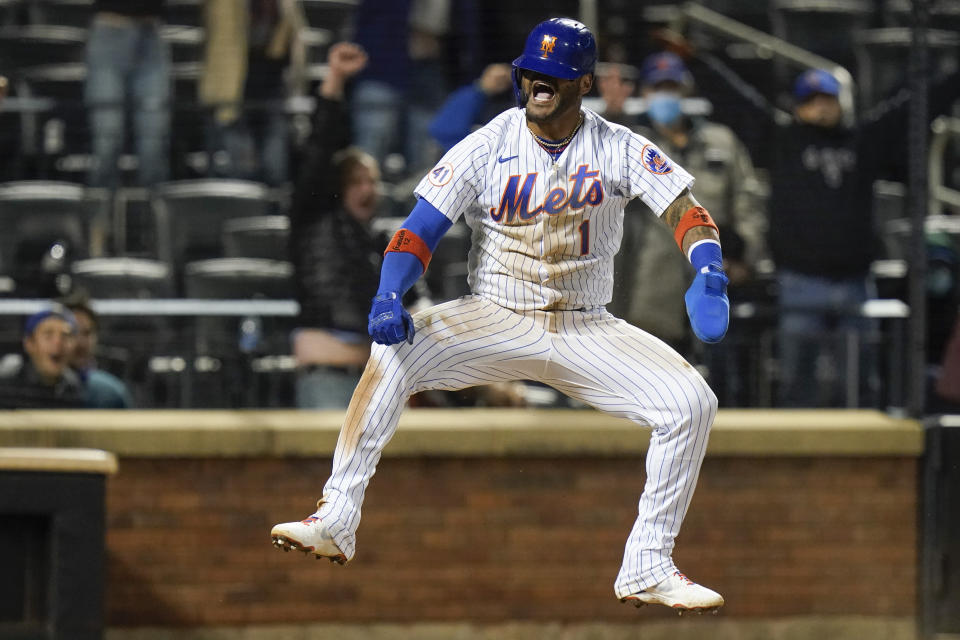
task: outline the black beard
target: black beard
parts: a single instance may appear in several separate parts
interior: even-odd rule
[[[546,114],[542,115],[532,114],[529,108],[530,95],[525,93],[522,95],[525,99],[524,104],[528,107],[525,112],[526,118],[529,121],[539,125],[549,123],[555,120],[577,102],[574,94],[565,94],[557,91],[558,100],[553,110]]]

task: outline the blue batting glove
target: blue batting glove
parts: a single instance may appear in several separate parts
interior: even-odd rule
[[[696,336],[704,343],[718,343],[724,336],[729,326],[729,303],[726,288],[729,281],[720,264],[712,263],[697,273],[685,296],[686,307],[691,326]]]
[[[400,296],[395,292],[389,292],[376,295],[373,299],[371,309],[368,319],[368,333],[377,344],[390,345],[400,343],[405,339],[412,345],[415,331],[413,322],[409,313],[403,308]]]

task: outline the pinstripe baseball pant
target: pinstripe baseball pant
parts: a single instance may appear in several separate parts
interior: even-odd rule
[[[364,493],[410,395],[425,390],[457,390],[471,386],[511,380],[537,380],[600,410],[653,428],[646,461],[646,481],[639,503],[638,516],[626,544],[623,562],[614,587],[619,598],[658,584],[676,570],[671,557],[674,541],[691,500],[717,408],[717,399],[702,377],[681,356],[663,342],[599,308],[594,310],[516,313],[478,296],[467,296],[415,314],[416,338],[413,344],[375,345],[348,409],[334,455],[332,474],[325,485],[319,513],[347,559],[353,558]]]

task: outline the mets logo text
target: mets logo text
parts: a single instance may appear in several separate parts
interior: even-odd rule
[[[663,175],[671,173],[674,169],[665,156],[663,156],[657,148],[647,143],[642,149],[641,153],[643,165],[651,172],[658,175]]]
[[[556,41],[556,36],[544,35],[540,47],[542,52],[545,54],[553,53]]]
[[[551,190],[531,210],[531,204],[538,176],[536,172],[524,175],[511,175],[502,193],[499,206],[489,208],[489,215],[494,222],[512,223],[517,217],[521,221],[527,221],[535,218],[542,213],[555,216],[569,210],[578,211],[587,206],[598,206],[604,201],[604,192],[599,170],[590,171],[588,163],[578,166],[577,171],[569,176],[570,188],[558,187]]]

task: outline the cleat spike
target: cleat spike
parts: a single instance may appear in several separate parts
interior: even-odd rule
[[[275,526],[271,532],[276,546],[288,552],[292,550],[301,552],[306,556],[313,555],[316,559],[325,558],[342,565],[346,563],[346,558],[334,542],[326,526],[316,514],[298,522],[283,523]]]

